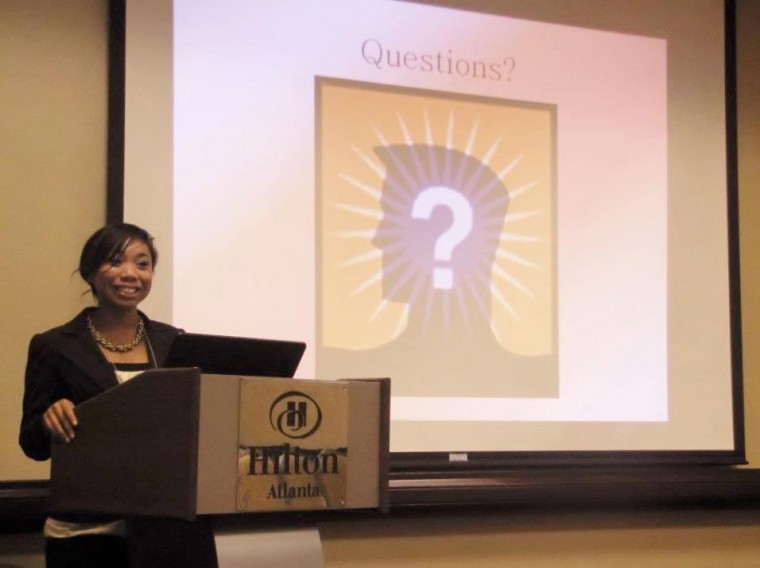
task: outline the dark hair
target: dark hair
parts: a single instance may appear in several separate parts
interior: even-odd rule
[[[133,241],[140,241],[148,247],[151,255],[152,265],[156,266],[158,259],[158,254],[153,242],[153,237],[145,230],[135,225],[126,223],[119,223],[104,226],[89,237],[84,246],[81,253],[78,271],[82,278],[90,285],[93,295],[97,297],[94,287],[90,283],[91,278],[103,264],[112,260],[121,255],[129,243]]]

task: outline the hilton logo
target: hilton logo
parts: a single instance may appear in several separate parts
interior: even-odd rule
[[[319,448],[308,449],[286,443],[281,445],[267,446],[252,446],[246,447],[251,457],[247,474],[253,476],[288,475],[333,475],[339,473],[339,453],[345,453],[345,447],[341,450],[331,450]],[[301,439],[309,437],[318,430],[322,422],[322,412],[316,401],[308,395],[299,391],[288,391],[275,398],[270,407],[269,420],[273,429],[292,439]],[[282,482],[279,488],[271,487],[267,498],[320,497],[319,486],[289,486],[287,482]]]
[[[310,436],[319,429],[322,421],[322,411],[314,399],[304,393],[297,391],[288,391],[275,399],[270,407],[269,416],[271,426],[285,436],[292,439],[302,439]]]
[[[348,456],[346,423],[347,419],[347,392],[345,386],[325,381],[305,381],[296,379],[286,385],[276,381],[242,379],[241,388],[238,464],[238,510],[282,510],[296,508],[326,508],[345,501]]]

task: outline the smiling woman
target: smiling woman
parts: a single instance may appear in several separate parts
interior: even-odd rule
[[[81,257],[79,273],[90,285],[94,297],[98,299],[98,308],[91,314],[87,315],[88,328],[107,360],[112,363],[149,363],[149,340],[143,341],[145,334],[144,320],[137,311],[137,306],[150,294],[154,267],[157,261],[157,252],[148,233],[132,225],[120,225],[102,229],[94,234],[85,246]]]
[[[179,330],[167,324],[151,321],[137,307],[150,293],[157,256],[152,237],[143,228],[122,223],[101,228],[88,239],[82,251],[78,271],[90,288],[98,306],[85,309],[70,322],[34,336],[31,342],[27,364],[20,443],[26,455],[38,461],[50,458],[52,442],[73,443],[78,429],[88,427],[77,420],[76,405],[128,380],[143,371],[160,366]],[[142,542],[127,546],[125,522],[119,518],[56,512],[45,524],[47,566],[130,565],[130,549],[140,551],[149,545]]]

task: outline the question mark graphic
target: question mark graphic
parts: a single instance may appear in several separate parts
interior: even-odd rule
[[[440,206],[449,208],[453,215],[453,221],[450,227],[437,238],[434,249],[434,260],[450,262],[454,248],[464,240],[472,229],[473,212],[469,201],[459,192],[444,186],[432,186],[419,193],[414,201],[412,209],[412,217],[416,219],[430,219],[433,209]],[[443,268],[435,267],[433,274],[433,287],[437,289],[448,290],[453,288],[453,273],[451,268]]]
[[[507,66],[508,67],[507,78],[508,81],[511,81],[511,75],[516,66],[516,61],[514,58],[510,57],[509,58],[505,58],[503,62],[505,66]]]

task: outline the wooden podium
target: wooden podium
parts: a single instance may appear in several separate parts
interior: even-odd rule
[[[199,368],[151,370],[76,407],[80,425],[71,444],[54,444],[51,474],[51,510],[193,520],[198,515],[216,515],[273,511],[370,508],[387,510],[390,379],[325,381],[202,374]]]

